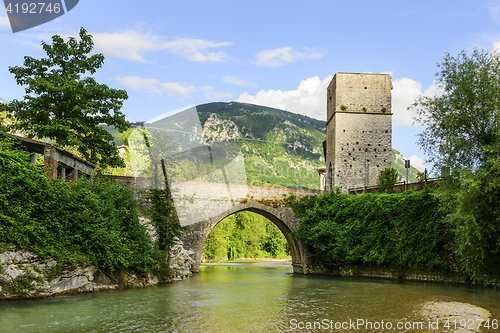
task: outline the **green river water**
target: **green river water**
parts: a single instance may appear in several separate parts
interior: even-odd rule
[[[500,291],[434,284],[359,280],[321,276],[306,276],[293,274],[290,268],[275,268],[251,267],[246,264],[233,263],[222,265],[206,265],[200,267],[200,272],[189,279],[156,287],[65,296],[44,299],[0,302],[0,332],[474,332],[470,331],[455,331],[444,327],[445,322],[439,322],[438,331],[428,327],[428,320],[419,313],[424,302],[436,300],[466,302],[485,308],[492,313],[491,319],[500,319]],[[479,332],[498,332],[500,329],[483,328]],[[406,328],[397,329],[397,323],[407,324]],[[417,325],[412,330],[408,325]],[[419,327],[417,322],[422,322],[423,326]]]

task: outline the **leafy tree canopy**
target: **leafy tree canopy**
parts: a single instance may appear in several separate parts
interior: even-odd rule
[[[499,155],[500,133],[500,55],[497,51],[489,54],[476,49],[470,55],[463,51],[456,57],[446,54],[442,63],[438,65],[437,82],[444,93],[431,97],[419,97],[410,109],[414,109],[419,113],[415,120],[426,128],[420,138],[420,144],[428,153],[435,167],[448,167],[455,171],[465,168],[471,170],[475,170],[491,158],[498,159]]]
[[[384,168],[386,169],[380,171],[379,178],[379,184],[382,185],[392,185],[398,182],[398,177],[399,175],[397,170],[393,168]]]
[[[113,89],[104,84],[99,84],[92,76],[83,76],[87,73],[94,74],[103,64],[104,58],[102,54],[91,54],[94,44],[91,36],[81,27],[78,39],[71,37],[66,41],[58,35],[52,36],[52,44],[42,42],[43,50],[47,53],[47,58],[37,59],[25,56],[23,66],[9,67],[9,71],[14,75],[18,84],[26,86],[24,100],[14,100],[9,103],[0,105],[0,110],[7,110],[15,119],[11,128],[25,131],[29,137],[39,136],[55,140],[59,146],[76,146],[82,157],[102,167],[109,166],[124,166],[115,149],[112,135],[102,128],[103,124],[116,127],[120,131],[126,131],[131,125],[125,120],[125,115],[120,112],[123,103],[128,97],[125,90]]]

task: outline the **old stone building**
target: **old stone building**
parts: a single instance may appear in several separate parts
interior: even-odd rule
[[[326,167],[326,177],[325,186],[327,191],[337,186],[343,192],[347,192],[351,188],[356,188],[377,185],[380,171],[391,166],[392,139],[391,86],[391,75],[385,74],[337,73],[332,80],[327,89],[327,139],[325,147]]]

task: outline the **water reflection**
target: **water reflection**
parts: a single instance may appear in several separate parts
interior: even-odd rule
[[[328,331],[324,330],[295,330],[297,323],[332,321],[341,322],[360,319],[374,322],[423,321],[418,311],[423,303],[432,300],[449,300],[471,303],[485,308],[492,312],[494,318],[500,319],[500,293],[494,290],[478,289],[431,284],[395,283],[376,281],[340,279],[330,277],[293,275],[289,269],[280,268],[201,266],[199,274],[188,280],[151,288],[78,295],[38,300],[0,302],[0,331],[11,332],[258,332]],[[346,330],[342,332],[373,332],[366,329]],[[422,330],[405,330],[405,332],[419,332]]]

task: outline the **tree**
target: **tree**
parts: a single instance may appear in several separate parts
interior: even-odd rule
[[[447,219],[453,225],[455,238],[454,249],[462,269],[472,280],[487,283],[490,278],[500,280],[500,200],[500,54],[495,51],[489,54],[475,49],[470,55],[463,51],[456,57],[446,54],[443,62],[438,65],[437,81],[444,93],[431,97],[420,97],[411,108],[416,109],[418,113],[416,120],[426,128],[419,143],[429,154],[435,166],[452,171],[445,185],[440,190],[444,210],[448,212]]]
[[[386,169],[380,171],[379,180],[379,185],[391,185],[395,184],[398,180],[398,172],[396,169],[392,168],[384,168]]]
[[[499,158],[500,131],[500,55],[497,51],[490,54],[475,49],[470,55],[463,51],[456,57],[446,54],[442,63],[438,64],[437,81],[443,93],[432,97],[420,96],[410,108],[416,110],[418,115],[415,120],[426,128],[420,137],[419,143],[429,155],[435,167],[448,167],[453,171],[459,171],[463,169],[476,170],[490,158]]]
[[[447,194],[451,196],[453,211],[447,218],[455,224],[455,231],[456,237],[454,246],[463,270],[470,276],[473,281],[481,281],[487,278],[500,280],[500,160],[488,162],[482,166],[474,174],[464,178],[461,182],[460,189]]]
[[[126,91],[113,89],[104,84],[100,84],[91,76],[82,77],[88,72],[93,75],[103,65],[104,57],[101,53],[91,55],[94,44],[91,36],[81,27],[78,40],[71,36],[66,43],[59,35],[52,36],[52,44],[41,42],[48,58],[36,59],[26,55],[23,66],[9,67],[9,71],[14,74],[17,84],[26,86],[24,100],[14,100],[9,103],[0,105],[0,110],[6,110],[15,120],[11,126],[12,129],[22,130],[30,137],[36,136],[55,140],[58,146],[75,146],[82,157],[102,167],[109,166],[124,166],[123,160],[118,156],[112,136],[101,125],[113,126],[120,131],[126,131],[131,125],[125,120],[125,115],[120,112],[124,100],[128,98]]]

